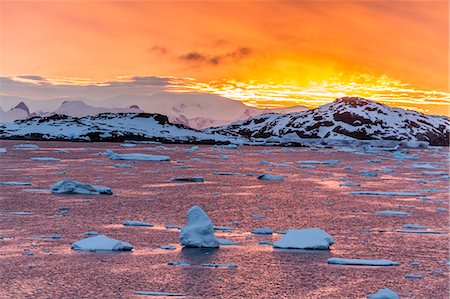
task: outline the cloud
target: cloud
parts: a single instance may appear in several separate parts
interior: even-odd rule
[[[253,50],[248,47],[240,47],[234,51],[218,55],[209,55],[194,51],[180,56],[179,58],[184,61],[192,63],[192,62],[201,63],[206,63],[212,65],[217,65],[225,63],[228,63],[243,59],[252,54]]]
[[[31,75],[20,75],[22,76],[17,76],[18,78],[31,80],[40,81],[45,81],[45,78],[41,77],[43,76]]]
[[[169,49],[165,47],[157,45],[152,46],[149,50],[150,52],[154,52],[164,55],[168,53],[169,51]]]

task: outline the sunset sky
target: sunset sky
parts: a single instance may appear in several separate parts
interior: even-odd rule
[[[81,96],[76,92],[87,86],[101,86],[103,90],[119,85],[130,89],[120,91],[132,93],[137,88],[149,93],[161,90],[177,92],[202,92],[211,93],[242,101],[250,106],[269,107],[291,106],[299,104],[315,107],[343,95],[357,95],[371,98],[391,105],[410,108],[429,113],[449,114],[450,95],[449,82],[449,1],[312,1],[305,1],[106,1],[4,1],[0,3],[0,94],[28,97],[38,99],[68,96],[72,97]]]

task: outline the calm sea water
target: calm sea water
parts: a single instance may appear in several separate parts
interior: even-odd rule
[[[187,294],[191,298],[360,298],[387,286],[405,298],[449,298],[449,234],[417,234],[396,232],[405,224],[427,225],[429,231],[449,231],[448,176],[440,174],[423,174],[424,171],[448,172],[448,148],[439,148],[412,150],[400,159],[391,153],[344,152],[337,149],[324,149],[265,147],[241,147],[237,149],[222,149],[204,146],[192,153],[185,153],[190,146],[140,144],[133,148],[124,148],[112,143],[37,142],[39,149],[12,149],[19,141],[1,141],[0,145],[9,151],[0,155],[0,181],[15,181],[30,182],[33,186],[16,186],[0,185],[0,212],[31,212],[31,215],[0,214],[0,298],[133,298],[136,291],[155,291]],[[186,225],[186,211],[193,205],[199,205],[207,212],[214,224],[233,227],[232,232],[217,232],[216,236],[240,243],[215,250],[181,249],[178,229],[166,229],[164,225]],[[250,231],[262,227],[268,227],[276,231],[297,228],[319,227],[331,234],[336,240],[330,251],[309,252],[277,250],[259,241],[275,241],[283,235],[252,235]],[[84,253],[71,251],[70,244],[84,237],[85,231],[95,231],[135,245],[134,251],[126,253]],[[48,191],[51,184],[66,179],[112,187],[114,196],[53,195]],[[113,161],[97,153],[110,148],[120,153],[145,153],[171,156],[172,162],[143,162]],[[402,263],[396,267],[362,267],[329,265],[326,260],[331,257],[374,259],[389,259]],[[350,191],[419,192],[422,196],[391,196],[353,195]],[[203,176],[205,183],[172,183],[169,178],[180,177]],[[287,176],[283,181],[259,181],[255,175],[269,173]],[[153,223],[154,227],[126,227],[121,224],[126,220],[138,220]],[[235,263],[237,268],[210,268],[199,266],[205,263]],[[408,216],[377,215],[382,210],[408,211]],[[331,159],[340,161],[336,165],[298,163],[307,160],[325,161]],[[52,157],[62,159],[55,162],[31,161],[32,157]],[[192,266],[182,267],[166,265],[172,261],[184,261]],[[61,235],[62,239],[39,239],[32,236]],[[422,274],[422,279],[404,278],[408,274]],[[118,163],[133,165],[126,169],[113,167]],[[176,246],[175,250],[159,249],[164,245]],[[434,169],[414,168],[425,163]],[[363,176],[362,172],[376,173],[377,177]],[[218,175],[214,172],[231,172],[237,175]],[[362,186],[339,186],[346,183],[357,184]],[[302,169],[298,165],[315,165]],[[55,152],[63,148],[67,153]]]

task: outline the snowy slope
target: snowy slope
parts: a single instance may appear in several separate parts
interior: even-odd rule
[[[298,106],[276,109],[260,109],[247,106],[241,102],[211,94],[193,93],[183,93],[161,92],[150,95],[119,95],[101,100],[95,100],[85,99],[81,101],[78,99],[63,99],[41,100],[22,99],[37,115],[46,116],[53,114],[62,114],[79,117],[101,113],[137,113],[141,112],[162,114],[168,116],[171,122],[185,125],[197,129],[202,129],[215,126],[220,126],[250,117],[272,112],[281,113],[285,113],[303,111],[309,108],[302,106]],[[13,97],[8,97],[0,96],[0,102],[3,107],[17,103],[17,99]],[[142,110],[134,110],[123,106],[132,104],[136,105]],[[48,112],[37,112],[42,111]]]
[[[208,129],[204,132],[224,134],[230,136],[246,137],[254,141],[271,139],[271,141],[279,139],[280,143],[289,142],[300,142],[305,138],[345,139],[415,141],[425,141],[433,145],[448,145],[449,141],[450,119],[444,116],[433,116],[398,108],[394,108],[362,98],[345,97],[338,99],[331,103],[312,110],[284,115],[278,114],[269,114],[257,116],[222,127]]]
[[[13,108],[7,111],[4,111],[4,110],[0,108],[0,122],[9,122],[20,119],[25,119],[29,117],[30,117],[30,113],[29,109],[25,103],[21,102],[18,104]]]
[[[6,123],[0,123],[0,139],[57,140],[86,141],[113,141],[136,140],[145,140],[165,142],[170,143],[174,142],[179,143],[227,143],[231,141],[239,142],[234,138],[206,133],[190,129],[180,125],[176,125],[169,122],[167,117],[159,114],[131,113],[122,113],[118,114],[110,113],[106,113],[93,116],[88,116],[79,118],[63,115],[54,115],[47,117],[41,117],[37,116],[29,119]]]

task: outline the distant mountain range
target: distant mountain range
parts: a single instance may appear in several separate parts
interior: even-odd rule
[[[225,125],[240,120],[267,113],[287,113],[308,110],[306,106],[298,106],[276,109],[260,109],[247,106],[240,102],[214,95],[195,93],[178,93],[165,92],[147,96],[135,95],[122,95],[113,97],[100,101],[72,99],[35,100],[21,99],[21,107],[27,107],[28,115],[14,108],[8,111],[0,110],[0,122],[12,121],[18,119],[23,119],[33,116],[46,116],[54,114],[61,114],[80,117],[102,113],[156,113],[166,115],[172,123],[182,124],[195,129],[203,129],[208,127]],[[0,96],[0,103],[4,106],[12,106],[19,98]],[[124,103],[134,103],[130,106],[124,108]],[[30,114],[30,110],[35,111]]]
[[[200,113],[197,118],[192,118],[196,109],[194,104],[190,103],[171,107],[179,113],[174,124],[168,116],[143,113],[138,106],[116,109],[112,112],[96,114],[110,108],[93,107],[80,102],[64,102],[56,112],[65,114],[37,116],[13,122],[0,123],[0,138],[25,139],[102,141],[122,141],[128,139],[194,143],[233,142],[243,144],[269,144],[273,145],[304,144],[313,139],[324,140],[364,140],[368,141],[379,140],[425,142],[431,145],[449,146],[450,121],[449,117],[428,115],[413,111],[390,107],[366,99],[353,97],[344,97],[315,109],[285,114],[275,113],[252,116],[252,110],[247,107],[243,116],[249,118],[223,126],[208,128],[202,131],[192,129],[182,123],[194,121],[200,127],[206,127],[219,122]],[[7,112],[16,115],[30,115],[25,105],[21,104]],[[207,106],[202,107],[207,110],[211,108]]]
[[[449,145],[450,121],[449,117],[428,115],[413,111],[390,107],[367,99],[354,97],[343,97],[318,108],[300,112],[282,115],[278,114],[267,114],[254,117],[228,125],[216,128],[205,129],[205,132],[237,137],[243,137],[254,142],[261,142],[268,141],[282,144],[288,142],[301,142],[306,139],[314,138],[329,139],[387,140],[404,141],[425,141],[432,145]]]

